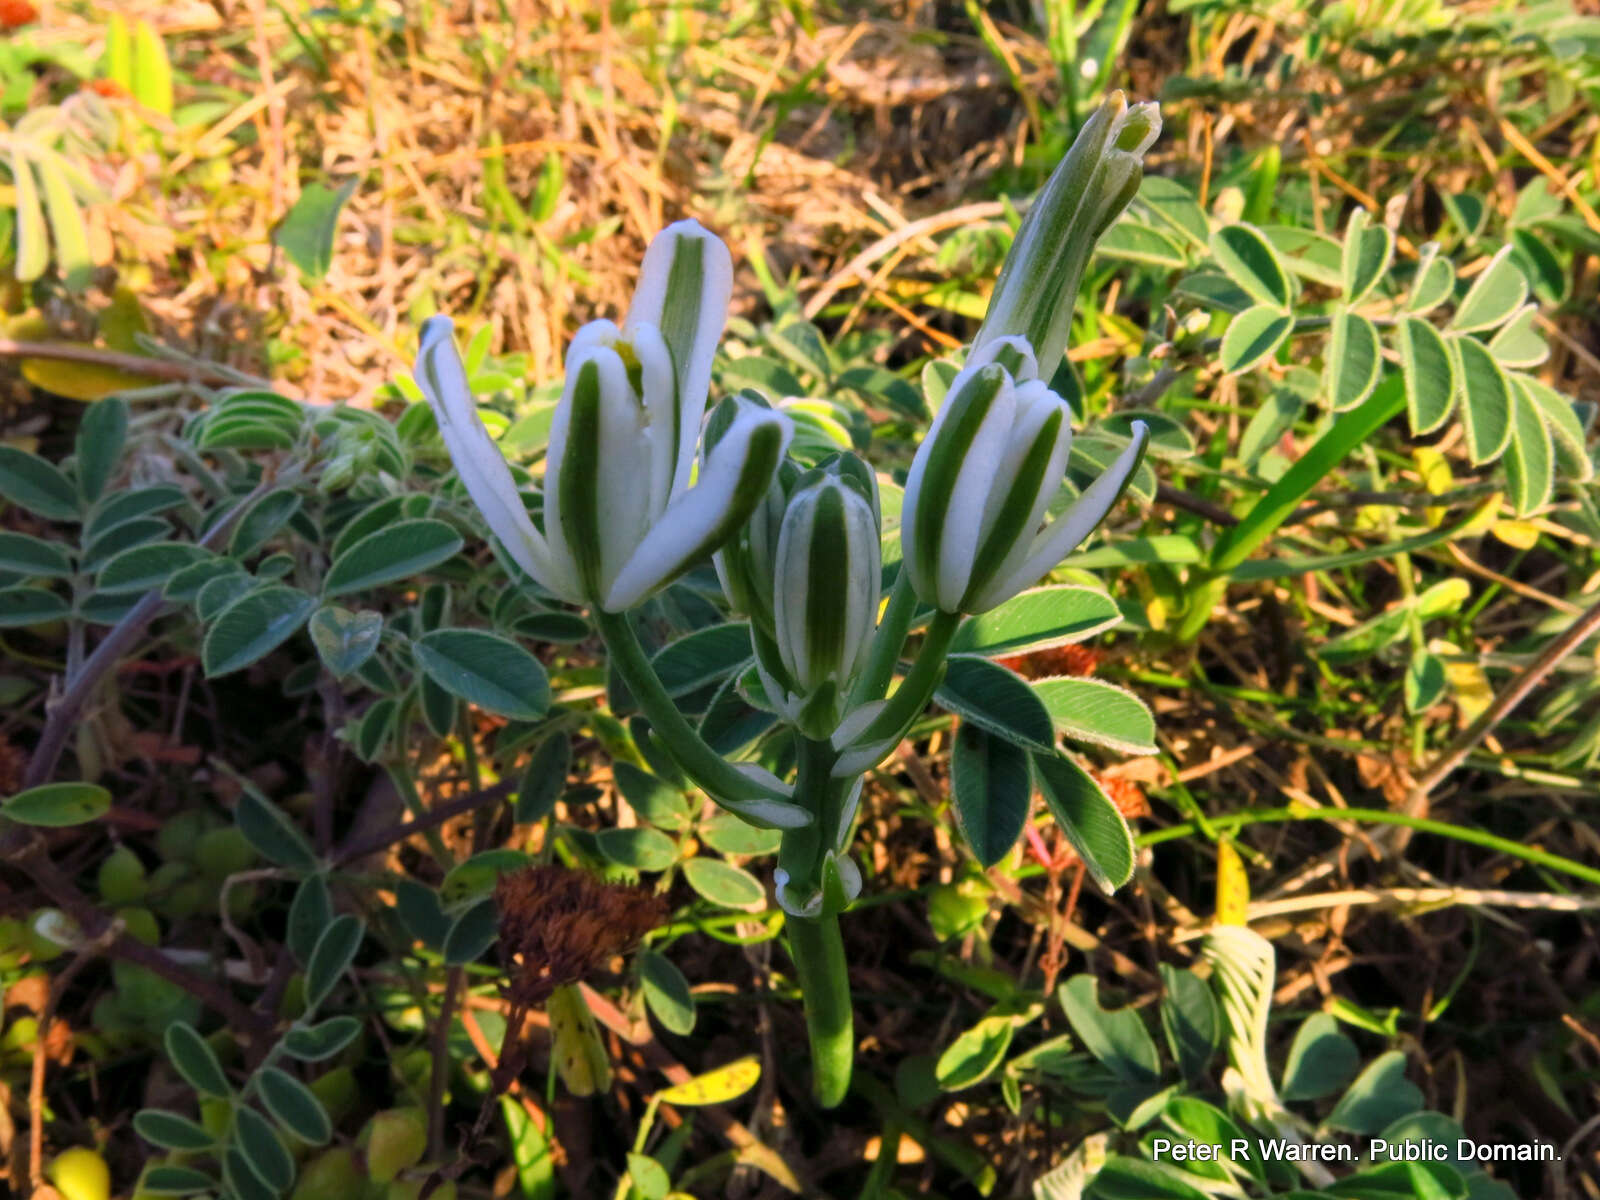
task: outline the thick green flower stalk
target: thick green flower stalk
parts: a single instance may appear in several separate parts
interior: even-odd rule
[[[1142,154],[1160,130],[1155,105],[1127,106],[1118,94],[1092,116],[1028,213],[1004,267],[986,319],[909,469],[902,511],[902,565],[886,606],[882,602],[881,516],[876,475],[855,455],[841,454],[809,468],[788,459],[791,422],[753,392],[725,398],[704,421],[713,354],[726,314],[732,269],[723,243],[691,221],[671,226],[653,242],[626,322],[593,322],[575,337],[545,461],[543,529],[530,519],[507,466],[479,420],[445,318],[425,325],[417,374],[466,489],[507,554],[546,593],[588,609],[619,673],[664,748],[714,800],[754,823],[783,830],[774,883],[805,1008],[818,1101],[832,1107],[849,1089],[855,1049],[847,965],[838,922],[863,885],[848,848],[865,772],[888,756],[933,698],[963,616],[993,610],[1046,576],[1105,519],[1140,463],[1149,433],[1138,421],[1118,458],[1052,518],[1072,445],[1071,408],[1048,384],[1064,356],[1079,281],[1095,241],[1139,187]],[[790,783],[753,764],[728,762],[685,719],[638,640],[626,612],[710,557],[731,611],[748,618],[761,703],[784,721],[797,770]],[[933,610],[914,660],[892,687],[919,604]]]

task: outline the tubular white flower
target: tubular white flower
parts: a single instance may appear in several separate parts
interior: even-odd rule
[[[473,503],[478,507],[490,529],[516,564],[544,589],[567,601],[582,602],[574,579],[558,567],[547,542],[530,520],[505,460],[481,421],[452,337],[451,319],[438,315],[424,322],[415,376],[434,413],[441,436]]]
[[[703,464],[699,484],[689,488],[716,343],[725,325],[732,266],[725,245],[694,222],[685,220],[665,229],[650,245],[630,314],[621,330],[612,321],[593,321],[577,333],[568,351],[565,388],[552,422],[545,471],[545,532],[541,535],[524,511],[505,463],[481,424],[445,318],[426,324],[416,373],[469,493],[508,552],[543,587],[565,600],[621,611],[638,603],[715,549],[742,525],[767,491],[793,430],[786,417],[767,411],[740,414]]]
[[[775,638],[785,675],[796,691],[789,699],[811,736],[826,737],[838,724],[841,707],[875,630],[881,579],[880,523],[875,479],[867,466],[852,455],[840,455],[802,477],[790,499],[781,525],[773,585]]]
[[[1115,92],[1090,117],[1026,214],[1001,273],[973,349],[1005,335],[1024,335],[1035,349],[1039,376],[1050,381],[1064,354],[1080,279],[1096,240],[1127,205],[1139,188],[1143,155],[1161,131],[1159,108],[1154,102],[1128,106],[1121,92]]]
[[[1035,582],[1080,543],[1107,514],[1138,465],[1148,436],[1145,425],[1135,421],[1131,446],[1070,508],[1041,530],[1041,524],[1063,478],[1071,445],[1070,406],[1039,379],[1031,377],[1035,361],[1025,341],[1009,335],[974,348],[915,456],[907,481],[902,519],[903,561],[917,595],[945,612],[983,613]],[[1020,383],[1011,370],[1023,372]]]

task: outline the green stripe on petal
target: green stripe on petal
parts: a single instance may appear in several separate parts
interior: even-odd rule
[[[699,482],[673,502],[645,536],[604,595],[603,607],[612,612],[629,609],[722,546],[748,519],[764,497],[792,436],[792,424],[780,414],[753,410],[736,421],[704,465]]]
[[[952,545],[954,531],[949,528],[952,505],[959,491],[970,492],[974,473],[987,473],[991,464],[979,462],[975,449],[998,451],[1009,421],[1009,413],[994,413],[997,403],[1008,407],[1011,389],[1010,378],[1002,367],[991,365],[980,368],[946,401],[936,420],[936,426],[918,449],[907,484],[902,532],[903,556],[918,594],[925,600],[946,607],[942,586],[943,565],[952,555],[970,555],[972,548]],[[976,513],[958,514],[956,519],[974,522],[980,517],[985,488],[971,496],[962,494],[963,503],[978,508]],[[976,542],[976,524],[972,526],[972,537],[959,540]],[[1005,417],[1004,422],[991,422],[992,415]]]
[[[996,488],[1005,487],[1003,503],[993,520],[992,528],[975,557],[963,603],[964,610],[1000,570],[1019,544],[1030,543],[1037,530],[1036,510],[1042,497],[1047,505],[1060,482],[1059,472],[1051,473],[1051,468],[1058,458],[1057,449],[1065,414],[1063,407],[1051,413],[1036,433],[1014,476],[1009,480],[995,480]]]

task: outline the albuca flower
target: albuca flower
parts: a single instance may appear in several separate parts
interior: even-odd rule
[[[423,327],[416,374],[467,491],[512,559],[546,590],[567,601],[618,612],[637,604],[714,550],[744,523],[765,494],[792,435],[789,420],[769,410],[746,409],[730,424],[702,464],[697,484],[689,486],[717,341],[725,324],[732,266],[724,243],[691,220],[668,227],[650,245],[629,315],[620,329],[610,321],[594,321],[577,333],[567,355],[565,388],[552,423],[544,477],[545,530],[537,530],[522,504],[508,467],[478,417],[447,318],[433,317]]]
[[[837,725],[853,679],[866,654],[875,628],[881,584],[880,518],[876,480],[870,468],[854,455],[840,454],[803,475],[797,483],[783,515],[776,551],[773,589],[776,647],[782,668],[781,677],[758,655],[767,689],[795,723],[812,737],[827,737]]]
[[[1044,516],[1062,481],[1071,444],[1070,406],[1039,379],[1037,362],[1025,338],[1005,336],[973,349],[915,456],[907,480],[902,517],[903,561],[917,596],[947,613],[978,613],[991,609],[1037,581],[1078,545],[1105,518],[1140,462],[1148,437],[1146,424],[1135,421],[1130,446],[1063,513],[1041,529]]]
[[[1032,347],[1039,377],[1050,382],[1064,355],[1080,280],[1095,243],[1136,194],[1142,178],[1142,157],[1161,132],[1159,106],[1148,102],[1128,106],[1121,92],[1115,92],[1088,118],[1067,153],[1029,209],[1006,260],[973,347],[975,351],[995,340],[1020,335]]]

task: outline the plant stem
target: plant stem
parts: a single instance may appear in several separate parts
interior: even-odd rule
[[[885,707],[862,734],[854,740],[858,746],[891,739],[897,741],[927,705],[942,679],[949,647],[962,618],[960,614],[940,611],[931,621],[915,661],[900,686],[889,699]]]
[[[643,713],[654,727],[673,756],[696,783],[716,799],[727,801],[762,800],[788,801],[790,796],[743,774],[707,744],[685,718],[655,672],[625,614],[604,611],[597,606],[592,611],[593,619],[609,650],[612,661]]]
[[[902,564],[869,651],[869,658],[857,681],[851,697],[852,707],[884,698],[916,609],[917,597],[906,570]]]
[[[789,949],[801,987],[811,1051],[816,1098],[823,1108],[832,1108],[842,1101],[850,1085],[854,1052],[853,1017],[846,964],[837,915],[808,919],[791,915],[785,921]]]

